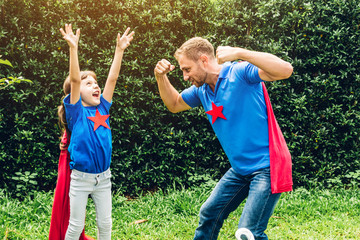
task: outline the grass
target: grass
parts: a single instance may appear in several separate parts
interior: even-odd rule
[[[312,239],[316,240],[347,239],[360,239],[360,189],[344,190],[308,190],[300,188],[290,193],[283,194],[270,221],[266,232],[270,239]],[[115,193],[113,199],[113,239],[129,240],[142,239],[152,240],[175,239],[179,240],[192,239],[198,220],[198,212],[201,205],[206,199],[212,189],[207,185],[193,189],[173,190],[165,192],[159,191],[153,194],[149,194],[134,200],[129,200]],[[36,193],[33,199],[27,198],[23,201],[9,198],[5,192],[0,190],[0,240],[11,239],[48,239],[53,193]],[[235,239],[234,235],[243,205],[241,205],[225,222],[218,239]],[[95,212],[93,202],[89,201],[87,213],[86,228],[86,233],[91,236],[96,237]],[[138,220],[144,220],[144,223],[137,223]]]

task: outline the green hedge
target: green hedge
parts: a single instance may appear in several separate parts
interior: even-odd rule
[[[276,106],[278,120],[283,129],[294,159],[294,176],[296,183],[327,187],[358,185],[360,180],[359,141],[360,114],[358,105],[360,81],[360,33],[359,29],[360,17],[360,1],[310,1],[294,0],[292,1],[278,1],[268,10],[269,4],[263,4],[264,8],[259,8],[258,16],[261,30],[255,38],[265,46],[264,51],[283,52],[293,60],[294,74],[290,80],[276,83],[270,89],[271,97]],[[265,21],[274,15],[274,21]],[[273,36],[271,42],[264,36]]]
[[[134,29],[136,34],[124,57],[120,76],[113,100],[111,125],[113,134],[113,158],[111,167],[114,177],[114,190],[136,195],[143,190],[154,190],[180,184],[187,186],[220,177],[229,166],[228,162],[201,108],[178,114],[171,114],[161,101],[153,74],[153,69],[159,59],[166,58],[176,64],[173,53],[186,39],[195,36],[207,37],[216,47],[220,45],[240,46],[255,50],[271,52],[292,63],[294,67],[294,74],[290,79],[267,84],[278,121],[283,131],[293,157],[295,186],[322,186],[326,187],[358,185],[360,180],[359,119],[358,92],[360,79],[359,72],[359,35],[360,9],[358,1],[352,0],[347,1],[257,0],[251,1],[227,0],[223,1],[207,0],[184,1],[176,0],[141,0],[137,1],[89,0],[54,0],[50,1],[34,0],[0,0],[0,58],[9,60],[15,68],[0,64],[0,78],[10,76],[22,76],[34,82],[17,84],[0,91],[0,188],[6,188],[19,196],[37,190],[52,190],[56,183],[59,138],[61,130],[57,124],[56,108],[60,104],[62,83],[68,72],[68,48],[58,29],[68,22],[81,29],[79,56],[81,68],[95,70],[102,86],[111,64],[117,32],[123,32],[128,26]],[[182,79],[182,73],[178,69],[169,75],[172,82],[179,92],[187,86]]]

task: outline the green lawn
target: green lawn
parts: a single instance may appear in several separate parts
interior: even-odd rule
[[[301,188],[289,193],[283,194],[273,216],[270,220],[267,232],[269,239],[312,239],[316,240],[347,239],[360,239],[360,189],[346,190],[306,190]],[[164,192],[159,191],[154,194],[150,194],[135,200],[130,200],[118,195],[113,196],[113,239],[152,239],[192,239],[198,220],[198,212],[201,205],[206,199],[210,192],[208,185],[188,190],[176,190]],[[34,200],[27,199],[21,202],[10,198],[2,191],[0,191],[0,240],[7,239],[47,239],[51,214],[52,201],[53,193],[36,193]],[[226,219],[218,239],[235,239],[234,234],[237,228],[237,223],[241,213],[242,205]],[[91,236],[96,236],[95,213],[93,203],[89,200],[86,225],[86,233]],[[137,220],[147,220],[142,223],[136,223]]]

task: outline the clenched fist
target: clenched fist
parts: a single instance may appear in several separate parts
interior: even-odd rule
[[[175,69],[175,66],[171,64],[168,60],[164,59],[162,59],[162,60],[158,62],[154,70],[154,73],[156,77],[161,77],[165,75],[169,72]]]
[[[218,64],[221,64],[228,61],[233,61],[237,59],[238,59],[238,57],[237,55],[240,48],[231,47],[227,46],[219,46],[216,51],[216,57]]]

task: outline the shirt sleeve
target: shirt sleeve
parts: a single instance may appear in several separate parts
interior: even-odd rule
[[[67,125],[70,131],[74,130],[73,129],[73,127],[82,109],[81,96],[79,99],[75,104],[71,104],[70,101],[70,94],[66,96],[63,101],[64,103],[65,108],[66,118]]]
[[[104,98],[102,94],[101,93],[100,100],[101,104],[105,107],[106,111],[109,112],[109,110],[112,104],[112,100],[111,102],[109,102]]]
[[[193,108],[199,106],[201,103],[201,101],[198,95],[198,88],[194,87],[196,86],[192,86],[182,91],[181,96],[185,102],[187,104],[191,107]]]
[[[263,81],[260,77],[258,72],[259,70],[259,68],[252,64],[248,62],[240,62],[235,64],[234,63],[233,70],[235,71],[236,77],[242,79],[246,80],[247,83],[252,84],[263,82]]]

